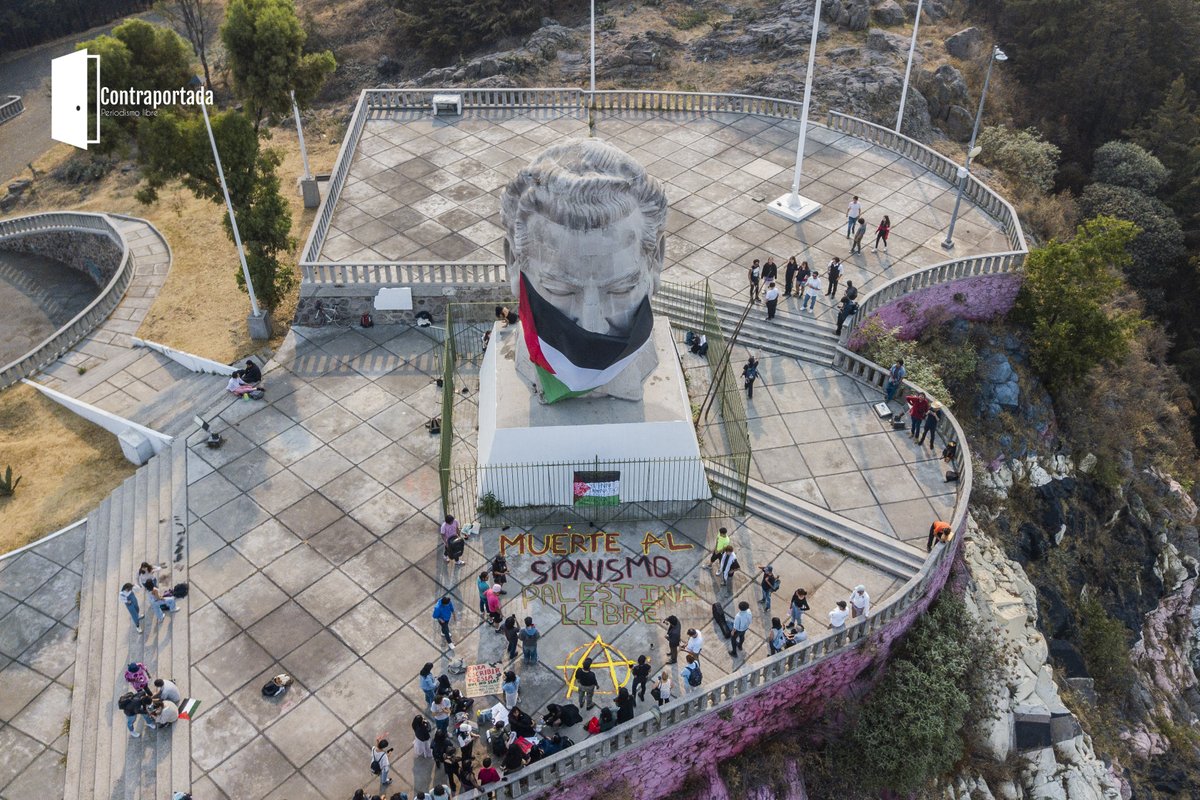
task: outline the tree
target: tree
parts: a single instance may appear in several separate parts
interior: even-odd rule
[[[1161,161],[1136,144],[1124,141],[1114,140],[1104,144],[1094,152],[1092,177],[1094,182],[1129,188],[1146,195],[1154,195],[1168,179],[1168,173]]]
[[[1158,285],[1169,282],[1169,277],[1186,255],[1183,233],[1178,221],[1171,209],[1160,200],[1131,188],[1105,183],[1093,183],[1084,190],[1079,201],[1081,215],[1084,219],[1102,215],[1130,221],[1138,227],[1140,232],[1130,247],[1132,273],[1139,280]]]
[[[211,87],[212,84],[208,59],[208,49],[220,23],[222,11],[217,0],[158,0],[154,8],[171,23],[175,30],[187,38],[200,61],[204,72],[205,85]]]
[[[327,77],[337,66],[331,52],[304,53],[307,36],[296,13],[294,0],[230,0],[221,33],[234,81],[234,88],[253,120],[257,132],[265,114],[284,114],[291,109],[290,92],[294,90],[297,103],[304,107],[314,98]]]
[[[466,53],[509,35],[535,30],[549,7],[548,0],[447,0],[431,3],[426,0],[392,0],[396,9],[399,29],[406,42],[440,63],[450,63]]]
[[[1127,289],[1119,273],[1131,262],[1127,249],[1140,230],[1133,223],[1103,216],[1086,221],[1078,227],[1075,238],[1066,242],[1053,241],[1029,253],[1024,264],[1025,278],[1013,312],[1014,320],[1028,328],[1032,363],[1051,390],[1061,389],[1080,379],[1096,365],[1107,359],[1119,359],[1127,352],[1129,341],[1140,325],[1137,314],[1112,308],[1113,300]]]
[[[276,307],[286,291],[294,284],[294,274],[280,266],[279,254],[293,247],[290,210],[281,194],[277,169],[282,160],[275,151],[263,148],[251,122],[244,114],[230,111],[212,115],[211,123],[224,168],[227,185],[246,253],[247,263],[258,299],[268,310]],[[143,161],[146,184],[138,193],[139,202],[149,203],[157,199],[157,190],[168,180],[177,178],[198,197],[223,205],[224,197],[202,117],[168,113],[149,119],[140,131],[139,148]],[[227,216],[223,216],[227,234],[232,238],[232,230]],[[244,289],[244,278],[238,268],[238,284]]]
[[[1161,104],[1142,119],[1138,126],[1127,132],[1131,139],[1155,155],[1169,171],[1170,176],[1164,189],[1170,205],[1192,228],[1200,224],[1200,113],[1195,93],[1190,90],[1184,75],[1179,75],[1171,84]]]
[[[91,55],[99,55],[101,59],[100,80],[102,85],[110,89],[171,90],[187,86],[192,74],[186,43],[170,29],[148,23],[139,19],[132,19],[114,28],[111,35],[104,35],[76,44],[77,50],[86,48]],[[150,117],[106,117],[101,117],[101,151],[108,151],[127,140],[122,131],[132,134],[142,120]]]
[[[1001,169],[1015,183],[1024,189],[1046,193],[1052,190],[1060,156],[1060,148],[1046,140],[1036,128],[1016,130],[1003,126],[986,126],[980,134],[978,144],[982,151],[978,159],[983,163]]]

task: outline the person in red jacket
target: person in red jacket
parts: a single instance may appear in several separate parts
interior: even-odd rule
[[[905,396],[905,400],[909,405],[909,413],[911,420],[911,429],[910,438],[915,440],[919,435],[921,428],[923,422],[930,409],[930,401],[927,395],[923,392],[916,395]]]

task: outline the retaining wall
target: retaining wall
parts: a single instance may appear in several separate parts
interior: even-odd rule
[[[16,252],[30,253],[48,257],[65,264],[89,276],[98,287],[103,287],[111,280],[121,265],[123,254],[121,245],[113,241],[111,237],[103,233],[69,230],[60,230],[24,234],[0,240],[0,249]]]
[[[302,285],[301,296],[294,315],[293,324],[304,326],[319,327],[328,324],[317,312],[317,303],[337,317],[355,325],[363,313],[370,313],[377,324],[414,324],[417,312],[428,311],[437,325],[444,321],[447,306],[452,303],[507,303],[509,288],[498,284],[449,286],[437,285],[411,285],[414,309],[405,311],[379,311],[374,308],[374,299],[380,288],[396,284],[351,284],[346,286],[324,285]]]

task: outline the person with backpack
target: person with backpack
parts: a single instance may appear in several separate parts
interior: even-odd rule
[[[592,670],[592,659],[586,658],[579,667],[575,669],[574,680],[579,692],[581,706],[585,704],[585,710],[591,710],[594,706],[594,693],[599,684],[595,674]]]
[[[433,727],[424,715],[418,714],[412,719],[412,727],[414,735],[414,753],[416,757],[433,759],[431,744],[433,733]]]
[[[689,653],[686,657],[686,663],[680,674],[684,685],[684,693],[689,694],[700,687],[703,679],[699,661],[695,656]]]
[[[758,361],[754,356],[750,356],[742,371],[743,380],[748,399],[752,399],[754,382],[759,378]]]
[[[436,603],[432,612],[432,618],[437,621],[442,635],[449,649],[454,650],[454,644],[451,636],[450,625],[456,618],[455,610],[451,598],[447,595],[442,598],[438,603]]]
[[[444,561],[447,563],[453,561],[456,566],[463,566],[465,562],[462,559],[465,552],[466,541],[461,534],[455,533],[446,543],[444,549]]]
[[[142,633],[142,624],[143,618],[140,613],[140,607],[136,596],[134,587],[132,583],[125,583],[122,587],[119,593],[119,598],[127,610],[133,621],[135,628],[139,634]]]
[[[523,660],[525,664],[534,665],[538,663],[538,642],[540,638],[540,632],[534,623],[532,617],[527,616],[524,620],[524,626],[519,633],[519,638],[522,648]]]
[[[117,704],[119,709],[125,714],[127,727],[131,738],[140,738],[141,734],[135,731],[135,724],[137,716],[143,716],[148,727],[154,727],[153,719],[149,714],[149,708],[150,696],[147,689],[140,691],[127,692],[120,697]]]
[[[783,650],[786,645],[786,638],[783,629],[783,625],[779,617],[773,617],[771,623],[771,628],[768,635],[768,640],[769,654],[773,655]]]
[[[771,606],[771,594],[779,590],[781,583],[780,579],[774,574],[772,565],[759,565],[758,568],[763,575],[760,582],[761,596],[761,603],[764,607],[764,611],[769,611]]]
[[[849,298],[848,293],[842,297],[838,307],[836,330],[834,334],[840,336],[846,320],[855,315],[859,311],[859,306],[857,302]]]
[[[376,740],[371,752],[371,771],[379,776],[381,791],[392,782],[390,775],[390,755],[394,750],[384,735],[380,735]]]
[[[733,574],[741,569],[732,544],[726,547],[721,559],[720,566],[720,574],[723,584],[731,589],[733,585]]]

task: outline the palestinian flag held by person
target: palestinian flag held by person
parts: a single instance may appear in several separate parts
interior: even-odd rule
[[[574,505],[580,507],[614,506],[620,503],[619,491],[620,479],[620,471],[575,471],[573,482]]]
[[[649,296],[643,299],[637,310],[628,336],[597,333],[584,329],[537,293],[523,273],[520,279],[519,316],[528,353],[537,370],[544,400],[548,403],[582,395],[612,380],[633,361],[650,339],[653,327],[653,318]]]
[[[179,718],[190,720],[194,717],[200,705],[200,701],[193,698],[185,698],[179,706]]]

